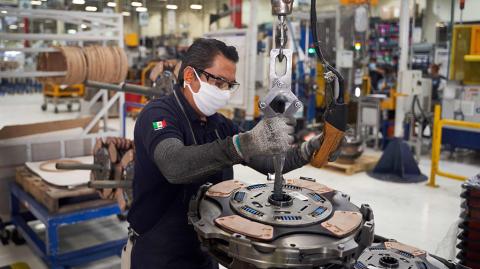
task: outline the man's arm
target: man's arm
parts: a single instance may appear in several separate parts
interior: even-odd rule
[[[244,160],[250,160],[252,156],[270,155],[274,152],[287,150],[290,146],[293,140],[291,135],[293,127],[289,126],[284,118],[271,118],[260,121],[252,130],[229,137],[225,139],[220,139],[213,142],[201,145],[185,146],[183,142],[177,138],[168,138],[163,140],[156,145],[154,151],[154,160],[157,166],[168,181],[173,184],[185,184],[199,182],[206,176],[212,175],[225,168],[241,162]],[[235,143],[232,141],[236,139]]]
[[[231,136],[221,140],[217,140],[213,142],[201,145],[185,146],[181,140],[174,138],[169,138],[162,141],[156,146],[154,154],[154,159],[157,166],[168,181],[173,184],[187,184],[197,182],[206,176],[212,175],[226,168],[238,163],[241,163],[243,159],[239,155],[233,145]]]

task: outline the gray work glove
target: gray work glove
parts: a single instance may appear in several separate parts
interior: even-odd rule
[[[311,159],[316,151],[319,150],[323,142],[323,133],[320,133],[320,134],[313,137],[309,140],[302,143],[300,147],[300,151],[302,158],[306,161],[310,162]],[[328,159],[329,162],[333,162],[337,159],[341,152],[341,148],[342,146],[345,142],[345,138],[343,138],[342,143],[340,143],[336,150],[330,154],[330,155]]]
[[[233,136],[233,142],[237,151],[242,158],[247,161],[254,156],[260,156],[284,153],[290,148],[294,140],[293,134],[294,132],[293,121],[283,117],[276,117],[272,118],[268,118],[261,120],[252,130]]]

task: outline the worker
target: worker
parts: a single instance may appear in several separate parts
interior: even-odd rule
[[[430,76],[432,80],[432,90],[431,94],[432,102],[432,109],[433,111],[433,107],[437,104],[441,104],[442,94],[443,96],[443,91],[446,86],[446,77],[442,76],[439,71],[440,71],[441,64],[432,64],[429,69]]]
[[[129,239],[122,254],[122,268],[147,269],[151,268],[200,269],[218,268],[216,262],[207,254],[202,251],[193,227],[187,223],[187,214],[190,199],[198,190],[201,185],[207,182],[216,183],[233,178],[233,165],[239,164],[247,165],[260,172],[265,174],[274,172],[272,156],[275,152],[287,152],[283,173],[307,164],[315,151],[319,149],[321,142],[321,135],[299,146],[293,147],[293,127],[289,119],[278,117],[263,119],[250,131],[241,132],[235,123],[216,112],[226,105],[231,95],[239,86],[235,79],[236,67],[239,57],[235,48],[215,39],[197,39],[186,52],[179,71],[179,82],[172,94],[149,102],[140,114],[136,122],[134,131],[135,155],[135,174],[133,184],[133,203],[128,215],[129,229]],[[334,159],[337,154],[331,154]]]
[[[368,65],[369,75],[371,79],[371,86],[373,90],[374,94],[380,91],[382,91],[383,88],[380,83],[384,77],[385,73],[385,70],[379,67],[377,63],[377,59],[373,57],[371,59],[370,57],[370,62]]]

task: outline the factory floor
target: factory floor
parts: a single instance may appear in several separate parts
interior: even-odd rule
[[[460,210],[460,202],[461,182],[438,177],[439,188],[425,187],[425,183],[411,184],[394,183],[376,180],[363,173],[359,173],[349,176],[338,172],[306,166],[286,174],[286,177],[297,177],[301,176],[315,178],[319,182],[350,195],[352,202],[358,205],[368,204],[372,207],[375,217],[375,226],[376,234],[397,240],[440,255],[446,258],[453,258],[455,231],[451,230],[459,216]],[[83,247],[87,245],[94,244],[100,240],[116,239],[126,234],[126,223],[120,223],[115,217],[60,228],[61,249],[69,250]],[[51,110],[44,112],[40,111],[41,95],[12,96],[0,97],[0,127],[11,124],[30,123],[51,120],[73,118],[79,113],[65,113],[54,114]],[[16,262],[23,261],[29,264],[31,268],[47,268],[39,258],[34,255],[28,245],[16,246],[11,244],[7,246],[0,245],[0,266]],[[459,154],[452,156],[444,154],[440,165],[442,170],[459,173],[464,175],[471,176],[480,172],[478,158]],[[265,181],[265,176],[245,166],[238,165],[234,167],[235,173],[235,178],[250,183]],[[80,268],[120,268],[118,257],[112,257],[101,261]],[[419,166],[423,174],[430,175],[430,156],[422,156]],[[131,139],[134,122],[130,117],[127,122],[127,134]],[[382,152],[368,151],[367,154],[378,155]],[[43,226],[34,223],[41,234]],[[112,126],[118,126],[119,122],[111,119]]]

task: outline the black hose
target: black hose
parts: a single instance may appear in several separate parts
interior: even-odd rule
[[[314,48],[319,59],[324,66],[326,70],[333,72],[336,76],[338,80],[339,86],[339,95],[336,102],[340,104],[344,102],[344,79],[342,75],[334,68],[328,63],[324,57],[320,47],[320,43],[318,39],[317,30],[317,25],[316,4],[316,0],[311,0],[311,8],[310,21],[312,33]]]
[[[420,135],[424,134],[423,133],[424,128],[427,124],[432,130],[433,128],[433,123],[431,118],[426,115],[425,111],[422,107],[419,100],[418,95],[414,95],[413,98],[411,108],[411,112],[413,117],[415,121],[416,122],[420,123],[420,127],[421,131]],[[415,106],[416,107],[417,106],[420,111],[421,116],[420,120],[419,118],[417,118]],[[410,127],[413,128],[413,127],[414,126]]]
[[[424,108],[422,108],[418,95],[414,95],[413,97],[412,104],[412,108],[411,108],[413,116],[416,121],[421,122],[416,116],[415,110],[415,106],[417,106],[419,108],[422,119],[423,118],[422,120],[426,121],[430,124],[432,124],[430,119],[431,118],[426,115]]]

